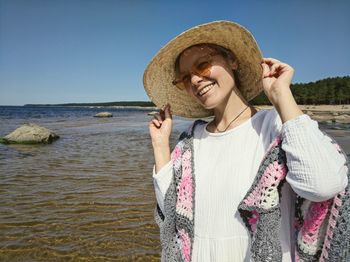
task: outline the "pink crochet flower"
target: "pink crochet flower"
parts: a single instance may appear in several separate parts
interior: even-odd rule
[[[193,217],[192,202],[192,196],[193,192],[192,181],[192,177],[190,176],[182,176],[182,177],[179,184],[178,191],[178,196],[176,206],[176,210],[181,214],[187,217],[188,217],[191,221]]]
[[[248,221],[249,225],[250,223],[251,229],[255,234],[257,227],[257,223],[259,219],[260,216],[259,213],[255,210],[252,211],[252,216]]]
[[[189,176],[193,175],[192,174],[191,159],[192,155],[190,150],[187,150],[182,156],[182,175]]]
[[[286,176],[287,170],[285,166],[278,163],[278,161],[275,161],[267,166],[260,180],[258,185],[249,195],[244,201],[244,203],[250,206],[254,205],[258,205],[260,202],[269,197],[268,195],[268,191],[265,190],[268,189],[272,187],[277,187],[277,186],[282,179]]]
[[[180,146],[176,146],[174,149],[172,156],[172,158],[173,162],[178,161],[181,155],[181,150]]]

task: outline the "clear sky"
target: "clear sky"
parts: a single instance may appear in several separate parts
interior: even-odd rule
[[[0,105],[21,105],[29,103],[48,103],[93,102],[149,100],[143,88],[142,79],[143,71],[149,61],[162,46],[179,33],[195,25],[216,20],[230,20],[240,23],[253,33],[265,57],[274,57],[290,64],[295,68],[294,83],[315,81],[327,77],[350,75],[350,1],[333,0],[281,1],[259,0],[199,1],[121,0],[0,0]]]

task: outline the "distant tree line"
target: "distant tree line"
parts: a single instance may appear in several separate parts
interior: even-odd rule
[[[154,103],[146,101],[122,101],[118,102],[109,102],[89,103],[74,103],[54,104],[27,104],[24,106],[101,106],[105,107],[114,106],[130,106],[149,107],[153,107],[155,106]]]
[[[300,83],[292,84],[291,89],[295,99],[298,104],[312,104],[316,105],[321,104],[350,104],[350,76],[346,76],[344,77],[336,77],[319,80],[315,82],[304,83]],[[264,92],[263,92],[253,100],[253,104],[258,105],[262,105],[271,104],[267,98]]]
[[[124,106],[134,106],[147,107],[151,107],[155,105],[151,102],[143,101],[119,101],[121,102],[117,102],[93,103],[83,103],[85,104],[80,103],[76,103],[64,104],[64,106],[65,106],[84,105],[85,106]]]

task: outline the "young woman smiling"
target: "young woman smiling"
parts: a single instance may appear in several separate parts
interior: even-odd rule
[[[154,152],[155,164],[153,175],[157,204],[155,212],[156,221],[160,227],[163,261],[294,261],[298,259],[317,259],[336,256],[326,241],[325,231],[332,223],[329,210],[337,210],[349,206],[348,187],[348,171],[346,157],[331,138],[319,130],[317,122],[313,121],[298,108],[290,89],[294,69],[287,64],[272,58],[262,58],[261,53],[252,35],[240,25],[226,21],[217,21],[192,28],[176,37],[160,50],[147,67],[144,76],[144,86],[152,101],[159,106],[166,105],[148,124]],[[191,118],[214,117],[208,122],[197,120],[181,136],[172,153],[169,144],[173,114]],[[273,106],[272,110],[258,110],[248,102],[263,90]],[[339,214],[334,220],[350,221]],[[330,229],[335,240],[343,240]],[[340,201],[342,205],[332,206]]]

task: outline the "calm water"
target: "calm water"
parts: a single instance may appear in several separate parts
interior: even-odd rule
[[[114,114],[114,118],[93,118],[94,114],[105,109],[73,108],[56,108],[0,107],[0,136],[4,136],[26,122],[33,122],[53,130],[62,137],[51,145],[0,145],[0,261],[159,261],[160,244],[159,239],[159,231],[153,219],[153,213],[155,198],[151,176],[153,157],[148,131],[148,121],[147,110],[106,109]],[[188,121],[175,118],[176,129],[172,140],[188,125]]]
[[[108,109],[114,114],[113,118],[94,118],[93,115],[106,109],[33,107],[0,107],[0,136],[4,136],[26,122],[33,122],[53,130],[62,137],[51,145],[0,145],[0,261],[159,261],[160,244],[159,239],[159,231],[153,219],[153,210],[156,203],[151,176],[153,161],[153,155],[148,132],[148,110]],[[330,125],[321,127],[328,130],[341,143],[348,153],[350,152],[349,126],[340,126]],[[174,118],[173,145],[181,130],[189,125],[189,120]]]

